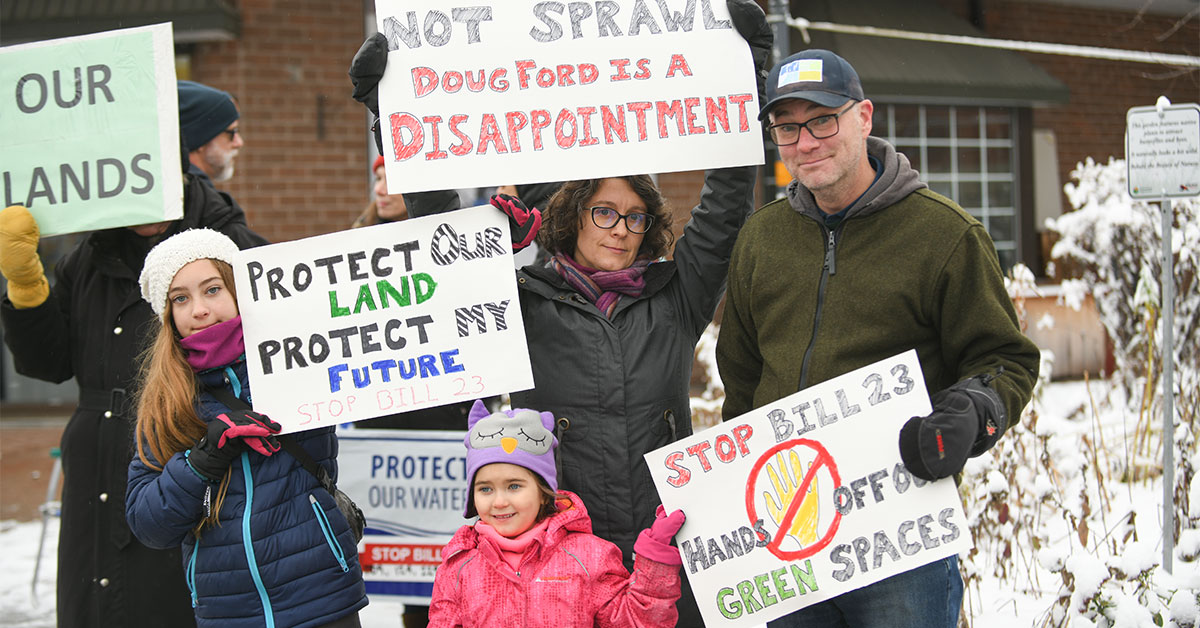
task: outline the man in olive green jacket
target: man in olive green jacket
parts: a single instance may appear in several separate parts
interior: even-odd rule
[[[767,205],[747,219],[732,253],[726,305],[717,347],[717,363],[727,393],[722,415],[728,420],[833,377],[915,348],[932,398],[933,413],[909,420],[901,431],[898,444],[904,464],[914,475],[931,481],[959,473],[968,458],[987,451],[1018,418],[1030,398],[1039,367],[1039,351],[1021,331],[1006,289],[994,246],[984,227],[954,202],[928,190],[906,158],[885,141],[870,137],[873,109],[852,66],[839,56],[825,50],[808,50],[788,57],[771,71],[760,119],[769,119],[768,130],[793,178],[785,197]],[[963,594],[956,557],[949,557],[806,608],[771,623],[772,628],[807,625],[955,627]],[[896,438],[895,433],[883,429],[878,437]]]

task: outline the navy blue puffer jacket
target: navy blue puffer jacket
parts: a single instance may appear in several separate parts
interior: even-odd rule
[[[355,543],[347,522],[326,490],[289,454],[281,450],[268,458],[250,450],[234,459],[229,486],[219,515],[220,526],[204,528],[198,541],[191,531],[205,515],[205,494],[209,488],[214,502],[217,490],[191,470],[182,453],[170,457],[161,473],[149,468],[135,455],[130,465],[125,510],[131,530],[147,547],[164,548],[182,545],[183,560],[198,628],[316,627],[350,615],[367,604]],[[336,478],[337,439],[331,426],[290,435]],[[244,361],[197,375],[204,386],[226,386],[247,403],[250,399]],[[229,409],[205,392],[197,396],[197,412],[206,422]]]

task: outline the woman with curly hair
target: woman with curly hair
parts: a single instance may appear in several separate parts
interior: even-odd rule
[[[596,178],[564,183],[539,214],[507,194],[494,195],[491,203],[509,216],[515,249],[536,239],[551,259],[545,264],[526,265],[516,275],[535,388],[510,395],[513,407],[537,408],[557,417],[559,487],[577,494],[588,507],[594,534],[620,547],[627,570],[633,567],[633,548],[638,533],[652,525],[660,501],[643,455],[692,434],[689,387],[695,346],[723,297],[730,255],[739,230],[753,207],[756,166],[708,170],[699,201],[677,241],[673,237],[671,213],[653,179],[647,175]],[[765,64],[773,41],[763,13],[753,0],[726,0],[736,29],[749,44],[758,72],[760,99],[765,87]],[[377,83],[387,63],[387,39],[377,34],[365,42],[350,67],[357,99],[378,114]],[[457,207],[457,194],[447,191],[404,195],[409,207]],[[679,626],[701,625],[699,613],[685,579],[679,605]]]

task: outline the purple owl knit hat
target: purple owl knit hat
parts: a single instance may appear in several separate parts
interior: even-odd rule
[[[477,515],[472,496],[474,475],[484,465],[495,463],[508,463],[523,467],[540,476],[553,491],[557,491],[557,478],[554,454],[558,442],[553,433],[555,421],[553,413],[520,408],[493,413],[489,413],[485,405],[477,399],[468,414],[468,435],[463,439],[467,449],[466,462],[466,473],[468,480],[468,498],[463,517],[472,517]]]

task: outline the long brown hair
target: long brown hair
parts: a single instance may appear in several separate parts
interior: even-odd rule
[[[552,254],[574,255],[581,221],[588,218],[583,216],[584,207],[597,192],[604,179],[589,179],[564,183],[549,200],[543,213],[543,223],[537,235],[538,244]],[[654,217],[654,222],[643,238],[637,257],[643,259],[655,259],[666,255],[674,241],[672,226],[673,215],[669,210],[666,201],[649,175],[631,175],[611,178],[626,180],[646,206],[645,212]]]
[[[173,319],[171,302],[168,298],[162,317],[161,325],[153,343],[141,356],[135,437],[139,459],[150,468],[161,471],[165,462],[175,454],[188,450],[207,433],[207,425],[195,411],[196,381],[192,367],[187,363]],[[197,536],[204,526],[218,524],[218,515],[226,493],[230,476],[228,471],[222,480],[210,513],[196,528]],[[230,294],[236,302],[236,291],[232,266],[222,260],[210,259]]]

